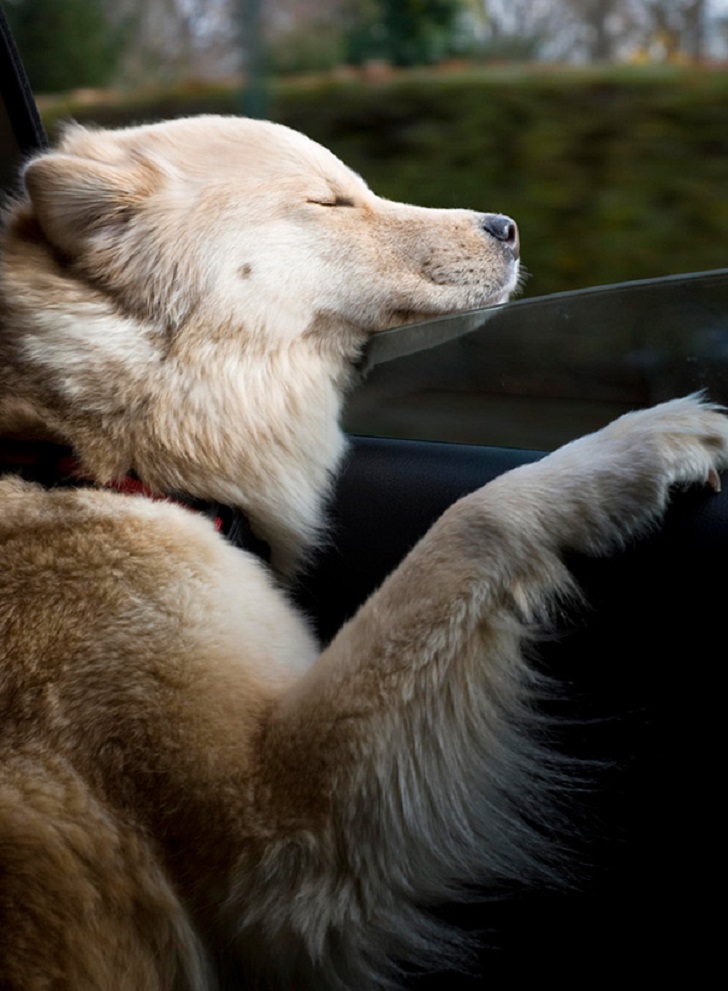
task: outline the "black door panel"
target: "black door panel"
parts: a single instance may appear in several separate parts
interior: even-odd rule
[[[664,526],[643,541],[607,559],[574,559],[570,563],[584,591],[586,604],[565,615],[539,646],[539,664],[553,676],[559,692],[543,709],[554,717],[554,743],[567,754],[584,760],[590,786],[573,794],[572,870],[562,891],[515,892],[499,900],[441,907],[447,917],[480,935],[481,961],[490,987],[505,986],[513,965],[501,971],[503,957],[538,967],[543,977],[576,973],[585,957],[605,963],[657,965],[698,945],[704,911],[698,884],[713,874],[717,846],[709,824],[715,821],[715,773],[724,702],[715,688],[722,667],[724,594],[721,573],[728,556],[728,495],[698,489],[676,494]],[[528,452],[420,442],[355,438],[334,501],[334,523],[330,543],[302,584],[298,598],[316,619],[323,636],[328,639],[399,561],[449,503],[501,473],[539,455]],[[447,975],[447,988],[486,986],[478,968],[473,978]],[[445,975],[432,975],[412,985],[432,989],[444,986]]]

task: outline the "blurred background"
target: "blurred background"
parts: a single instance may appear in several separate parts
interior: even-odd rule
[[[728,0],[2,0],[49,129],[68,117],[105,125],[202,112],[247,113],[288,123],[332,148],[382,195],[433,206],[457,206],[511,213],[521,225],[527,279],[525,295],[724,266],[728,225]]]

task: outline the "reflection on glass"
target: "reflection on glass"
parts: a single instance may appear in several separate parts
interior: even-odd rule
[[[552,450],[572,438],[599,427],[624,412],[704,388],[713,400],[728,404],[728,269],[552,295],[431,321],[381,333],[372,339],[361,363],[365,379],[350,399],[344,426],[353,433]]]

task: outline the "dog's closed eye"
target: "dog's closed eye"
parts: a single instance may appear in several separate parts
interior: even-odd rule
[[[330,199],[310,199],[306,202],[317,205],[328,207],[354,207],[355,203],[351,198],[343,196],[336,196]]]

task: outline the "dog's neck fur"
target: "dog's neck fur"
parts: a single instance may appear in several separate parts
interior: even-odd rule
[[[0,285],[0,432],[14,431],[52,438],[72,447],[85,472],[102,484],[133,471],[147,486],[162,492],[179,491],[236,507],[247,514],[256,533],[271,546],[274,569],[291,575],[313,545],[322,525],[324,503],[345,446],[339,423],[341,401],[364,337],[353,328],[328,328],[326,316],[319,316],[301,336],[272,347],[261,334],[253,334],[243,325],[220,328],[200,306],[172,335],[168,329],[118,311],[115,301],[98,288],[93,292],[62,264],[49,271],[49,246],[10,229],[5,236],[3,273]],[[45,265],[33,264],[33,254],[44,254]]]

